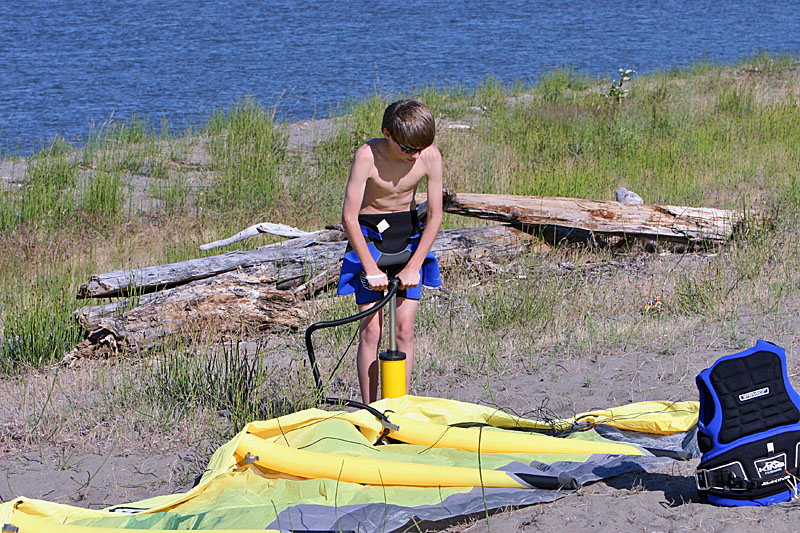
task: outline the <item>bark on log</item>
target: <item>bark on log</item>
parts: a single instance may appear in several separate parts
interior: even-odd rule
[[[300,258],[304,264],[307,257],[313,265],[313,256],[325,252],[319,248],[309,252],[306,248],[335,239],[343,240],[344,233],[334,230],[330,230],[311,237],[296,239],[267,246],[251,251],[236,251],[164,265],[127,270],[116,270],[108,273],[90,276],[89,281],[80,286],[76,295],[78,299],[97,297],[136,296],[186,283],[191,281],[208,278],[229,271],[265,263],[276,264],[279,273],[285,264],[297,263]],[[338,249],[344,250],[344,242],[333,242],[331,253],[336,253]]]
[[[630,205],[612,201],[603,201],[569,198],[458,193],[446,192],[444,196],[444,210],[450,213],[504,222],[528,232],[540,231],[545,228],[556,228],[563,236],[571,232],[581,240],[588,235],[605,237],[616,236],[691,243],[721,242],[730,238],[735,227],[742,219],[741,214],[730,210],[662,205]]]

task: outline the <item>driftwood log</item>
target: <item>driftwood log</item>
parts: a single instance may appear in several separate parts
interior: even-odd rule
[[[284,269],[311,267],[316,260],[327,261],[327,254],[340,254],[344,249],[344,233],[334,230],[329,230],[313,236],[295,239],[249,251],[235,251],[213,256],[198,258],[171,264],[127,270],[116,270],[108,273],[90,276],[89,281],[80,286],[76,295],[77,299],[97,297],[135,296],[187,283],[191,281],[209,278],[222,273],[266,263],[275,265],[278,278],[291,278],[292,274],[283,274]],[[330,239],[335,240],[330,247],[318,246]]]
[[[229,245],[256,235],[263,233],[267,233],[293,239],[301,237],[313,237],[323,232],[324,230],[313,232],[306,232],[284,224],[280,224],[264,222],[249,227],[228,238],[199,246],[201,250],[206,250]]]
[[[444,197],[444,210],[449,213],[503,222],[530,233],[540,233],[551,239],[584,240],[600,237],[622,237],[693,244],[720,243],[729,239],[735,228],[742,220],[742,215],[734,211],[711,208],[640,204],[631,205],[614,201],[603,201],[571,198],[455,193],[446,191]]]
[[[261,265],[221,274],[207,280],[195,281],[140,298],[78,311],[79,321],[91,334],[77,347],[75,355],[85,355],[85,351],[94,352],[98,346],[115,350],[124,345],[126,349],[140,350],[147,349],[171,339],[210,332],[218,339],[230,334],[235,335],[243,331],[266,333],[298,328],[306,322],[306,313],[293,292],[276,289],[274,277]]]
[[[529,233],[543,233],[557,239],[585,240],[589,237],[624,237],[688,243],[723,242],[729,238],[742,217],[738,212],[720,209],[656,205],[630,205],[617,202],[566,198],[456,193],[445,192],[444,207],[446,212],[502,222]],[[130,270],[120,270],[93,276],[78,289],[77,298],[108,297],[142,294],[176,286],[195,280],[208,278],[221,273],[266,263],[273,265],[278,288],[291,288],[316,275],[342,254],[344,248],[342,232],[334,229],[310,233],[299,232],[300,237],[274,245],[250,251],[238,251],[166,265]],[[253,235],[266,230],[262,223],[240,233]],[[443,233],[436,245],[444,245],[447,235]],[[234,241],[233,237],[220,242]]]

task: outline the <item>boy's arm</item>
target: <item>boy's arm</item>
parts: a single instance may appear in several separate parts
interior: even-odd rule
[[[369,250],[358,220],[358,216],[364,197],[367,181],[374,164],[374,157],[371,148],[365,144],[356,151],[347,182],[342,212],[342,223],[351,246],[358,256],[366,275],[371,277],[367,279],[370,286],[376,290],[385,290],[388,285],[388,278],[379,276],[383,273],[378,267]]]
[[[443,216],[442,197],[443,180],[442,157],[436,146],[432,146],[426,151],[427,191],[427,207],[426,224],[415,252],[405,268],[398,275],[401,289],[414,287],[420,284],[419,273],[425,258],[432,247],[440,230]]]

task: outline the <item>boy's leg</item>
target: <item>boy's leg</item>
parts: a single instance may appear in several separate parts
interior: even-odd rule
[[[419,304],[419,300],[397,297],[396,317],[397,349],[406,354],[406,392],[410,393],[411,378],[414,361],[414,327],[415,315]]]
[[[379,311],[360,320],[359,337],[359,344],[357,354],[357,369],[360,389],[363,403],[368,404],[377,400],[378,372],[377,354],[383,326],[383,313]],[[359,313],[373,306],[374,302],[358,305]]]

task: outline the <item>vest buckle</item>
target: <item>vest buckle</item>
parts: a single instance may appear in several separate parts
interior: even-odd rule
[[[704,469],[697,469],[695,477],[698,491],[707,491],[711,488],[709,482],[707,473],[708,471]]]

